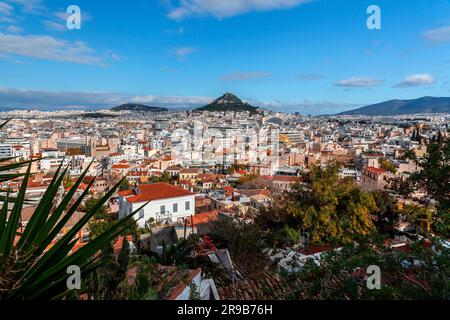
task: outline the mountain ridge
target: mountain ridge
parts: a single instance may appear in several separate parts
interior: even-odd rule
[[[223,112],[249,112],[253,114],[258,112],[258,107],[251,106],[250,104],[244,102],[239,98],[232,93],[228,92],[223,95],[212,102],[206,106],[195,109],[195,111]]]
[[[155,112],[167,112],[168,110],[167,108],[157,107],[144,105],[142,104],[131,103],[127,103],[111,108],[111,111],[134,111]]]
[[[425,96],[420,98],[403,100],[397,99],[390,100],[379,103],[366,106],[360,108],[339,113],[338,115],[356,115],[379,116],[389,116],[407,114],[434,113],[450,113],[450,97],[439,97]]]

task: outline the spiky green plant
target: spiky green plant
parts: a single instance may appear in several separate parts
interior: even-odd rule
[[[22,183],[12,209],[9,211],[10,195],[8,191],[0,212],[0,300],[60,299],[66,297],[70,292],[66,283],[69,276],[67,272],[68,267],[75,265],[80,268],[82,277],[86,277],[92,272],[102,265],[100,250],[106,246],[128,227],[134,214],[138,212],[141,208],[113,225],[102,234],[72,254],[71,251],[78,241],[77,234],[89,221],[94,214],[102,207],[117,190],[121,181],[110,190],[72,227],[63,236],[59,237],[65,225],[71,218],[88,194],[94,180],[93,178],[87,187],[79,197],[75,199],[76,192],[86,175],[92,163],[86,169],[59,203],[56,197],[68,169],[59,167],[45,193],[36,208],[32,217],[22,232],[20,219],[25,198],[26,189],[31,173],[31,161],[28,161],[28,168],[23,177]],[[0,163],[0,172],[4,171]],[[51,243],[51,248],[46,250]]]

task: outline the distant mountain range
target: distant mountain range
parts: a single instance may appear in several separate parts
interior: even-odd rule
[[[357,109],[339,113],[339,115],[356,115],[379,116],[387,116],[407,114],[434,113],[450,113],[450,97],[423,97],[418,99],[406,100],[392,100],[367,106]]]
[[[258,108],[250,105],[250,104],[244,102],[235,95],[231,93],[227,93],[222,96],[206,106],[196,109],[196,111],[222,112],[243,112],[247,111],[253,114],[258,112]]]
[[[144,104],[137,104],[127,103],[129,104],[125,104],[111,108],[112,111],[134,111],[153,112],[166,112],[169,110],[166,108],[157,107],[142,105]]]

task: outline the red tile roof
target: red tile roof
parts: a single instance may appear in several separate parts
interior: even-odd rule
[[[273,176],[272,180],[275,181],[295,182],[299,182],[300,178],[296,176],[290,176],[276,175],[278,176]]]
[[[366,170],[377,175],[385,173],[386,171],[380,168],[372,167],[367,167]]]
[[[119,196],[125,197],[133,195],[135,195],[133,191],[131,190],[125,190],[121,191],[118,191]]]
[[[112,164],[112,169],[127,169],[131,167],[127,164],[114,164],[113,166]]]
[[[149,172],[147,171],[132,171],[127,174],[127,176],[132,177],[141,177],[148,176]]]
[[[207,212],[202,213],[194,215],[191,220],[188,220],[188,226],[191,226],[192,224],[195,226],[199,225],[197,224],[202,224],[212,222],[217,220],[218,218],[218,212],[216,209],[215,211]]]
[[[196,268],[198,269],[188,271],[188,275],[185,275],[183,281],[181,281],[173,288],[172,289],[170,293],[165,299],[170,300],[176,300],[183,292],[186,288],[193,280],[198,274],[201,274],[202,270],[201,268]]]
[[[189,191],[182,188],[165,183],[155,183],[151,184],[139,185],[140,193],[132,196],[127,197],[127,201],[131,203],[145,202],[162,199],[172,198],[186,196],[191,195],[195,195]]]

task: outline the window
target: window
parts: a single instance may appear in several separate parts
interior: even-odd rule
[[[173,211],[174,213],[178,212],[178,205],[179,204],[175,203],[173,205]]]
[[[185,210],[190,210],[190,201],[186,201],[185,204]]]
[[[144,209],[141,209],[139,212],[139,219],[145,218],[144,217]]]
[[[166,205],[162,205],[161,207],[160,205],[160,212],[161,214],[165,214],[166,211],[165,206]]]

